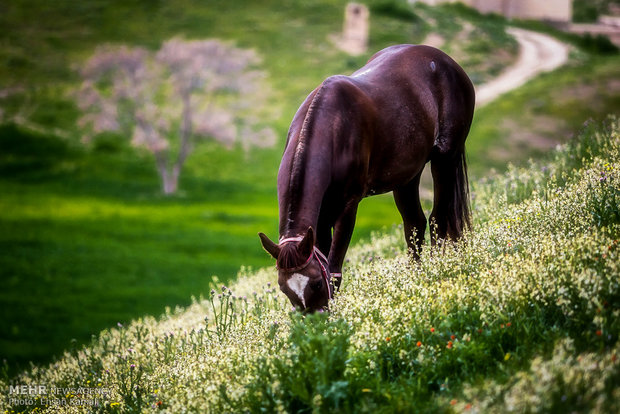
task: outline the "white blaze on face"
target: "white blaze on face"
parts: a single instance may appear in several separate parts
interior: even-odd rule
[[[306,307],[304,293],[306,287],[309,281],[309,277],[303,275],[298,273],[294,273],[287,282],[288,287],[298,296],[304,307]]]

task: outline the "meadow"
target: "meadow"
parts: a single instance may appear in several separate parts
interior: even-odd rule
[[[345,1],[323,1],[313,5],[294,2],[256,5],[253,1],[221,4],[187,1],[173,5],[163,2],[148,8],[137,2],[58,2],[53,6],[35,0],[8,5],[0,16],[4,46],[0,51],[0,77],[3,83],[0,105],[4,122],[0,130],[0,235],[0,267],[4,284],[0,297],[3,324],[0,328],[0,359],[7,360],[13,372],[33,361],[46,361],[69,346],[72,337],[80,344],[104,328],[146,314],[161,314],[166,306],[188,305],[192,295],[206,294],[213,274],[225,280],[235,277],[240,265],[257,268],[271,263],[257,242],[256,232],[277,229],[275,176],[288,124],[300,102],[326,75],[351,72],[370,56],[348,57],[337,50],[327,37],[340,31]],[[69,94],[78,84],[77,66],[102,42],[125,43],[157,48],[163,40],[174,36],[234,38],[240,47],[254,47],[263,58],[274,94],[269,101],[282,115],[272,121],[280,140],[274,149],[245,152],[238,147],[229,152],[211,142],[199,147],[188,161],[181,179],[181,192],[174,197],[161,197],[152,158],[130,147],[123,136],[112,134],[99,135],[91,147],[84,147],[80,141],[82,132],[76,125],[79,113]],[[371,52],[389,44],[421,39],[435,25],[414,23],[420,19],[408,9],[383,7],[373,20]],[[397,214],[389,196],[364,206],[358,222],[355,240],[369,237],[371,231],[394,224]],[[502,32],[502,23],[492,21],[482,27]]]
[[[523,167],[510,167],[506,173],[473,184],[473,227],[459,243],[424,247],[419,261],[412,262],[403,247],[401,228],[375,235],[370,242],[358,244],[350,253],[342,289],[330,305],[330,312],[304,316],[292,309],[284,296],[274,288],[276,272],[271,268],[258,271],[242,270],[235,282],[226,285],[214,280],[209,296],[195,299],[191,306],[170,310],[160,318],[146,317],[104,331],[85,348],[75,347],[50,366],[37,366],[13,379],[11,385],[44,385],[55,394],[3,395],[2,410],[49,412],[560,412],[617,412],[620,408],[619,318],[620,314],[620,119],[614,115],[602,123],[590,122],[575,139],[552,153],[546,160]],[[9,390],[9,384],[0,380],[0,389]]]
[[[304,96],[327,75],[353,72],[375,51],[394,43],[421,42],[432,32],[440,35],[448,52],[457,56],[474,81],[483,82],[516,59],[516,44],[504,31],[507,22],[498,17],[486,18],[461,7],[411,8],[402,1],[369,1],[373,13],[369,53],[355,58],[342,54],[327,38],[341,30],[344,1],[297,2],[293,1],[234,2],[162,1],[148,6],[138,1],[49,2],[32,0],[5,5],[0,17],[0,77],[2,81],[0,141],[0,272],[4,286],[0,293],[0,358],[7,361],[4,370],[8,376],[27,368],[29,360],[43,365],[73,346],[76,350],[104,329],[147,315],[159,315],[167,308],[193,306],[191,297],[208,297],[215,279],[225,284],[236,278],[240,266],[255,270],[272,264],[258,243],[257,230],[276,236],[277,220],[275,177],[288,124]],[[237,46],[255,48],[262,57],[274,93],[268,100],[281,114],[271,122],[281,140],[275,148],[245,153],[240,147],[227,152],[212,142],[200,147],[189,159],[181,179],[181,192],[173,197],[161,196],[152,158],[130,147],[122,135],[102,134],[90,148],[80,144],[81,130],[75,125],[79,114],[68,93],[79,83],[76,67],[101,43],[111,42],[158,48],[163,40],[180,35],[190,38],[216,37],[235,40]],[[519,163],[548,150],[514,138],[514,130],[554,142],[566,140],[588,117],[600,118],[619,109],[617,78],[618,55],[599,56],[576,46],[570,66],[539,79],[478,112],[468,143],[472,179],[485,177],[491,167],[505,171],[508,160]],[[401,221],[389,195],[362,202],[353,241],[369,240],[373,231],[389,228]],[[540,115],[555,122],[550,130],[541,128]]]

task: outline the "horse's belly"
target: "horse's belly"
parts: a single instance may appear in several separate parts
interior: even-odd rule
[[[378,139],[375,143],[375,149],[369,163],[368,176],[367,195],[386,193],[407,184],[421,172],[429,158],[434,142],[434,131],[428,130],[414,135],[402,134],[400,138]]]
[[[426,163],[426,157],[422,158],[403,159],[401,158],[398,163],[377,167],[369,176],[366,196],[385,193],[392,191],[407,184],[421,173]]]

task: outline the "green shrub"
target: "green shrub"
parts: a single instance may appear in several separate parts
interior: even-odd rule
[[[573,4],[573,21],[579,23],[594,22],[598,20],[599,12],[595,4],[592,4],[592,2],[585,0],[576,0]]]
[[[277,341],[273,331],[278,330],[278,324],[273,325],[268,340],[268,355],[259,358],[254,366],[249,368],[254,372],[256,380],[248,383],[246,397],[239,403],[233,405],[234,411],[243,411],[249,408],[253,412],[307,412],[311,411],[326,412],[340,411],[354,407],[356,402],[350,398],[349,383],[345,376],[348,359],[349,338],[351,334],[351,329],[344,320],[328,321],[328,316],[324,314],[316,314],[303,317],[297,314],[292,314],[289,334],[285,341]]]
[[[575,37],[573,43],[575,44],[583,50],[594,55],[617,55],[620,49],[606,36],[602,35],[592,35],[588,33],[583,35]]]
[[[609,6],[613,3],[618,3],[614,0],[573,0],[573,22],[585,23],[597,21],[599,16],[609,12]]]
[[[406,21],[419,22],[422,20],[415,13],[409,5],[401,0],[384,0],[371,3],[370,9],[371,13],[385,16]]]
[[[68,143],[55,137],[29,131],[14,124],[11,123],[0,125],[0,172],[4,175],[22,174],[29,175],[50,174],[64,161],[75,155],[76,149],[71,147]]]

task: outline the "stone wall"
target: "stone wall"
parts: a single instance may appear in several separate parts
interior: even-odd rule
[[[495,13],[503,15],[509,18],[514,18],[544,20],[559,22],[570,22],[572,19],[572,0],[461,0],[461,2],[475,8],[483,13]],[[435,5],[439,3],[454,2],[456,0],[417,0],[431,5]],[[413,3],[417,1],[415,1],[409,1]]]

